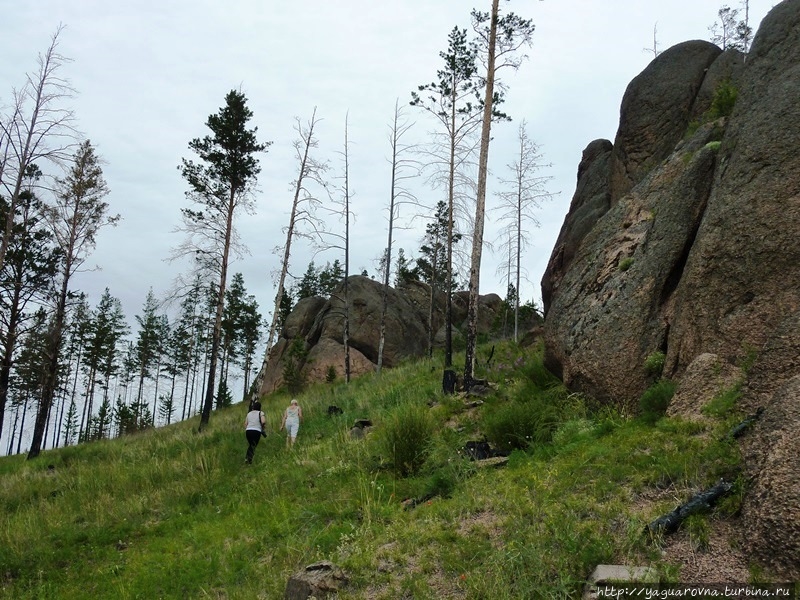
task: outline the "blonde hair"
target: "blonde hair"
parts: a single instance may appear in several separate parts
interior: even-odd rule
[[[290,403],[291,404],[296,404],[294,405],[298,404],[298,401],[296,399],[292,399]]]

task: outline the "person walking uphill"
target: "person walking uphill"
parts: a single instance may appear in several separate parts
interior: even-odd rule
[[[299,405],[296,399],[292,399],[289,406],[285,409],[282,420],[281,426],[281,430],[286,429],[287,433],[287,448],[293,447],[301,423],[303,419],[302,409]]]
[[[245,428],[246,438],[248,442],[248,448],[245,461],[248,464],[252,464],[255,450],[262,436],[266,438],[266,433],[264,429],[266,421],[264,414],[261,410],[261,403],[257,401],[253,403],[252,408],[247,414],[245,421]]]

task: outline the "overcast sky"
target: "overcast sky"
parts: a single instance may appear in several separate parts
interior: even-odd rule
[[[182,157],[193,158],[186,145],[192,138],[206,136],[205,120],[223,105],[226,92],[240,88],[247,96],[260,140],[274,142],[262,159],[256,215],[243,218],[237,225],[251,255],[232,263],[230,273],[243,272],[248,291],[256,296],[265,317],[271,311],[275,290],[273,274],[280,265],[273,247],[282,246],[291,202],[290,183],[296,172],[292,148],[294,117],[307,121],[316,105],[319,118],[319,155],[338,169],[346,113],[350,124],[350,179],[353,192],[352,271],[375,271],[375,260],[385,246],[389,177],[387,133],[396,101],[407,104],[411,90],[434,79],[451,28],[468,26],[470,9],[489,10],[490,0],[225,0],[38,0],[34,1],[0,0],[0,105],[7,105],[13,88],[21,86],[60,23],[66,26],[60,37],[59,53],[73,60],[60,71],[79,93],[73,101],[79,127],[103,157],[111,210],[123,217],[118,227],[102,231],[90,262],[103,270],[82,274],[75,286],[87,292],[94,307],[105,287],[120,299],[132,325],[150,287],[161,297],[184,266],[164,261],[181,238],[175,231],[187,188],[177,169]],[[505,110],[515,122],[494,125],[489,165],[498,177],[513,158],[518,124],[524,118],[550,167],[540,174],[554,177],[547,188],[558,195],[535,215],[541,223],[523,260],[531,280],[522,286],[522,300],[540,299],[539,282],[573,194],[582,149],[597,137],[614,140],[624,88],[652,60],[654,26],[659,50],[690,39],[707,39],[721,3],[714,0],[613,0],[517,0],[503,5],[537,24],[529,60],[515,73],[502,74],[508,89]],[[504,257],[486,251],[483,262],[481,292],[506,294],[495,270]],[[416,231],[402,231],[396,247],[415,257],[424,228],[421,223]],[[299,240],[292,253],[292,272],[301,276],[312,256],[307,244]],[[423,141],[432,125],[419,110],[406,112],[416,124],[412,138]],[[751,0],[750,21],[754,29],[775,1]],[[419,197],[434,205],[441,193],[418,188]],[[317,256],[317,266],[340,257],[334,252]],[[492,241],[497,228],[488,220],[486,240]],[[494,177],[489,182],[489,204],[498,188]]]

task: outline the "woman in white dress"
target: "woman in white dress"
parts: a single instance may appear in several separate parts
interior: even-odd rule
[[[287,448],[291,448],[294,445],[300,424],[303,419],[302,409],[299,405],[296,399],[292,399],[289,406],[285,409],[282,420],[281,426],[281,430],[286,429],[287,433]]]

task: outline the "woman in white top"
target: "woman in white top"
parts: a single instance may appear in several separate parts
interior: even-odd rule
[[[289,406],[284,412],[281,425],[281,430],[286,429],[287,433],[287,448],[293,447],[299,428],[299,426],[303,419],[302,410],[296,399],[292,399]]]
[[[265,418],[264,414],[261,410],[261,403],[257,401],[253,403],[252,408],[247,414],[245,421],[245,431],[248,445],[245,462],[251,465],[255,450],[262,436],[267,437],[264,430],[265,422]]]

